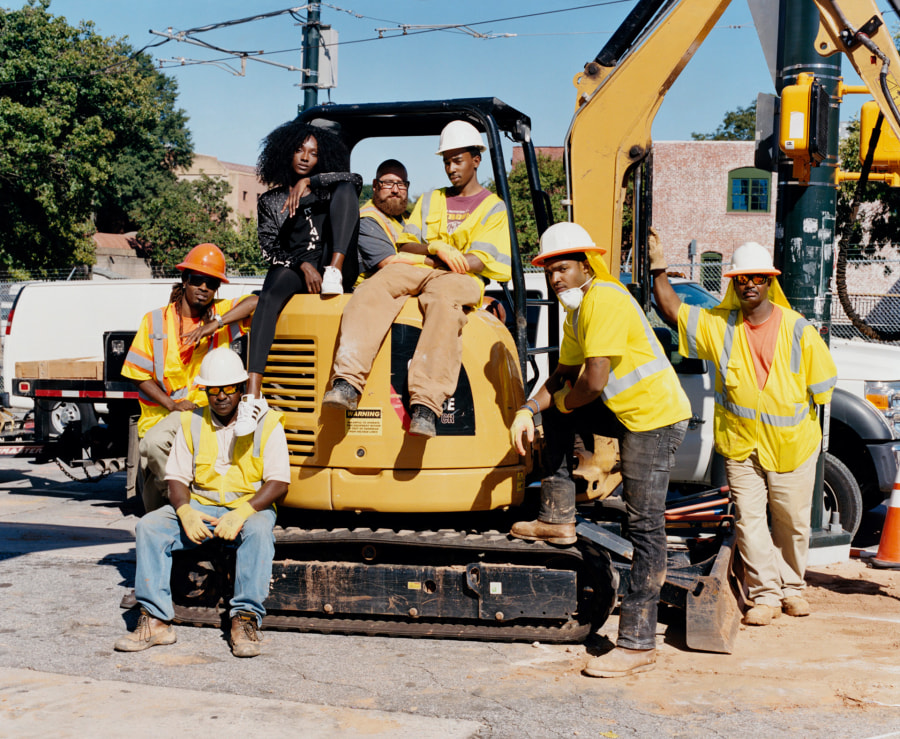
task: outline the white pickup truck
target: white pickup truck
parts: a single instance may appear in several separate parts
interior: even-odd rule
[[[829,523],[832,512],[838,511],[843,528],[852,534],[857,531],[863,511],[880,504],[890,494],[897,472],[895,451],[900,450],[900,347],[832,338],[830,346],[838,371],[838,382],[830,409],[828,450],[825,462],[825,527]],[[688,432],[677,454],[671,478],[673,485],[701,485],[709,488],[725,484],[723,460],[714,451],[712,418],[714,411],[714,369],[711,363],[682,358],[677,352],[677,332],[666,326],[654,309],[649,319],[669,352],[673,365],[691,402],[693,414]],[[671,284],[684,302],[705,307],[716,306],[721,300],[696,282],[670,277]],[[529,308],[529,346],[548,346],[546,316],[548,312]],[[543,273],[526,273],[526,287],[529,298],[545,299],[547,288]],[[537,375],[535,385],[546,380],[548,369],[546,353],[536,356]],[[491,285],[486,293],[503,301],[499,286]]]

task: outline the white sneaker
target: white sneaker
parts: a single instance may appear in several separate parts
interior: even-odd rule
[[[235,428],[235,435],[239,437],[245,436],[253,433],[256,429],[259,422],[268,410],[268,406],[267,401],[263,398],[257,399],[250,395],[243,395],[238,406],[237,417]]]
[[[343,294],[342,274],[340,270],[332,266],[326,266],[324,272],[321,289],[322,296],[331,295],[339,295]]]

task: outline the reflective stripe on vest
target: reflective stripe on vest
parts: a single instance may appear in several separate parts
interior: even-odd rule
[[[372,205],[360,209],[360,216],[373,218],[377,221],[391,241],[396,249],[397,238],[402,229],[397,227],[399,224],[393,219],[388,219],[376,206]]]
[[[807,402],[794,404],[794,414],[785,416],[763,412],[759,413],[759,420],[770,426],[786,428],[798,425],[807,417],[812,404],[812,398]],[[734,342],[737,320],[740,311],[736,309],[729,312],[722,350],[719,360],[719,373],[723,389],[724,388]],[[790,359],[790,371],[795,374],[800,373],[802,356],[802,334],[805,327],[811,325],[805,318],[798,318],[792,332]],[[756,409],[739,405],[729,400],[724,390],[715,390],[715,401],[733,415],[750,420],[754,420],[758,417]],[[833,386],[836,382],[836,378],[832,378],[820,384]],[[694,329],[694,336],[696,331],[696,323]],[[693,317],[693,310],[689,320]]]
[[[641,323],[649,346],[655,357],[620,377],[611,368],[608,381],[602,393],[602,398],[607,401],[636,385],[646,378],[666,369],[671,366],[668,358],[664,354],[653,330],[642,311],[638,307]],[[623,293],[633,300],[630,294],[621,286],[613,282],[597,281],[592,284],[588,291],[598,288],[605,288],[614,289]],[[578,337],[578,322],[579,310],[573,316],[573,328]]]
[[[150,338],[152,342],[153,349],[154,377],[161,386],[165,389],[165,385],[164,381],[166,328],[163,313],[163,309],[159,308],[150,312]]]

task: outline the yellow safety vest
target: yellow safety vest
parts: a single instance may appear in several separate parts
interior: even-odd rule
[[[392,218],[387,216],[374,205],[370,198],[360,209],[360,219],[367,218],[371,218],[382,228],[386,235],[393,245],[396,252],[398,239],[403,230],[405,223],[402,219]],[[365,279],[371,276],[375,272],[368,272],[360,275],[355,284],[356,287]]]
[[[559,360],[562,365],[579,366],[590,357],[608,357],[610,361],[609,378],[601,396],[605,404],[631,432],[642,432],[664,427],[691,417],[690,403],[667,356],[643,312],[625,287],[611,276],[601,262],[594,265],[595,276],[583,299],[581,308],[566,315]]]
[[[187,365],[182,362],[178,338],[177,308],[173,303],[145,315],[124,362],[122,375],[136,382],[152,379],[174,400],[188,399],[197,406],[205,406],[207,402],[206,393],[194,384],[202,361],[208,351],[221,346],[227,346],[248,330],[250,320],[246,319],[226,325],[196,346]],[[141,438],[157,423],[170,412],[140,391],[139,398],[141,414],[138,424],[138,433]],[[221,316],[231,310],[240,300],[218,299],[213,302],[216,313]]]
[[[833,359],[815,327],[790,307],[777,281],[773,280],[769,298],[782,308],[782,319],[777,336],[774,356],[764,390],[759,389],[749,342],[743,327],[744,318],[732,285],[719,307],[708,309],[682,304],[678,314],[679,350],[681,355],[713,361],[716,367],[714,436],[717,450],[725,457],[739,461],[746,459],[755,449],[764,470],[786,472],[796,469],[818,449],[822,436],[814,405],[829,403],[838,377]]]
[[[457,226],[452,235],[448,233],[447,188],[440,188],[424,194],[418,200],[411,215],[396,243],[427,243],[431,241],[440,240],[457,248],[462,254],[475,254],[485,265],[480,274],[482,278],[503,281],[511,280],[511,250],[508,218],[505,203],[492,192]]]
[[[259,423],[254,434],[235,438],[231,465],[226,475],[219,474],[215,468],[218,452],[217,438],[211,418],[211,411],[208,407],[181,413],[182,428],[188,448],[193,457],[193,481],[191,487],[191,496],[200,503],[208,505],[220,505],[234,508],[253,497],[262,485],[264,466],[263,455],[268,438],[278,424],[284,425],[284,417],[282,413],[270,409]]]

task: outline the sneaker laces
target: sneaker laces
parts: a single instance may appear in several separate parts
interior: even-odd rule
[[[245,637],[251,641],[259,641],[258,632],[255,621],[252,617],[240,616],[240,625]]]
[[[138,622],[134,632],[136,640],[141,641],[148,641],[152,638],[152,634],[150,622],[150,616],[146,611],[142,611]]]

